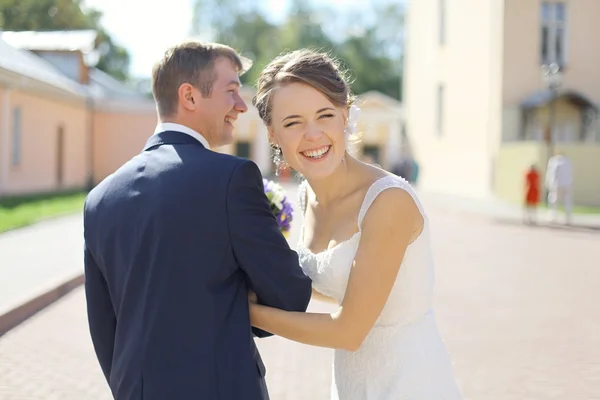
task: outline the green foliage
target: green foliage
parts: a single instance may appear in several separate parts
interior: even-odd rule
[[[106,50],[102,55],[97,66],[101,70],[123,81],[128,78],[128,74],[130,59],[129,55],[125,49],[115,44],[107,33],[102,27],[100,22],[102,15],[98,10],[82,10],[82,0],[0,0],[0,29],[8,31],[43,31],[93,29],[99,32],[97,44]]]
[[[282,22],[269,21],[258,0],[195,0],[194,19],[192,33],[202,38],[227,44],[254,60],[254,67],[241,78],[245,82],[254,83],[263,67],[274,57],[283,52],[301,48],[313,48],[328,52],[339,60],[351,73],[354,93],[361,93],[371,90],[376,90],[398,99],[401,99],[402,50],[402,36],[404,17],[404,8],[396,2],[373,1],[369,12],[370,18],[365,18],[364,11],[349,10],[345,14],[341,14],[339,9],[334,10],[326,7],[312,7],[308,0],[292,0],[290,10]]]

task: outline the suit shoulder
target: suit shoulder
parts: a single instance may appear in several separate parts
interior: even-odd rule
[[[237,165],[245,161],[249,161],[247,159],[224,153],[214,152],[216,151],[210,151],[209,153],[212,158],[221,162],[233,165]]]
[[[255,162],[249,159],[243,158],[228,154],[220,153],[213,152],[214,162],[217,162],[221,165],[226,167],[232,174],[236,171],[240,169],[240,166],[243,170],[250,169],[254,169],[260,172],[260,170]]]

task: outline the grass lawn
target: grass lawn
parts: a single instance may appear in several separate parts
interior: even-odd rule
[[[43,194],[27,196],[11,197],[0,199],[0,233],[12,229],[21,227],[32,224],[46,218],[59,215],[73,212],[77,212],[83,209],[83,205],[87,192],[81,191],[74,192]]]
[[[592,214],[596,214],[600,215],[600,207],[584,206],[574,206],[572,212],[575,214],[586,214],[588,215]],[[550,207],[542,203],[540,205],[542,209],[550,209]],[[558,208],[559,212],[564,212],[564,206],[563,208],[560,204]]]
[[[579,206],[575,206],[573,210],[574,213],[581,214],[596,214],[600,215],[600,207],[589,207]]]

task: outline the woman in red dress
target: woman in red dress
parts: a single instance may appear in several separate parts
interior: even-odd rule
[[[540,176],[535,165],[532,165],[527,171],[525,178],[525,190],[526,194],[525,199],[525,223],[531,224],[535,223],[537,206],[538,206],[540,198]]]

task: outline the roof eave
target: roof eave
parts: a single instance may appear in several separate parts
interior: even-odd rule
[[[50,84],[25,76],[14,71],[5,69],[0,67],[0,85],[8,88],[35,92],[39,94],[47,95],[66,100],[85,101],[87,97],[83,91],[80,93],[73,91],[66,90]]]

